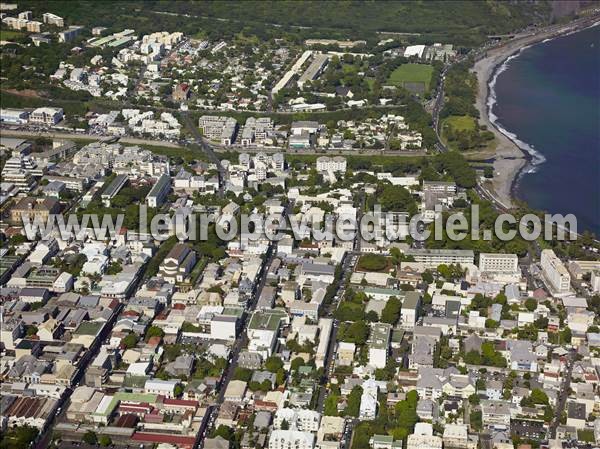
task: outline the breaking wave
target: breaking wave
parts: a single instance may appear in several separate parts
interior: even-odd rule
[[[537,166],[544,163],[546,159],[542,154],[535,150],[534,146],[519,139],[517,135],[507,130],[499,123],[498,118],[494,113],[493,109],[497,101],[497,97],[495,88],[498,76],[508,68],[511,61],[519,56],[523,50],[529,48],[529,46],[524,46],[516,53],[507,58],[495,71],[488,85],[488,97],[486,105],[488,111],[489,121],[503,134],[522,150],[530,156],[529,161],[529,166],[523,170],[523,173],[535,173]]]

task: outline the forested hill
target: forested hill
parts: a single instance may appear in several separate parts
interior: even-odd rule
[[[191,34],[191,27],[204,30],[208,35],[218,32],[222,34],[241,32],[266,37],[275,36],[292,32],[299,38],[317,37],[377,39],[377,32],[404,33],[414,33],[409,39],[416,43],[446,42],[464,46],[476,45],[484,41],[487,35],[508,33],[534,23],[543,23],[550,19],[551,9],[549,2],[544,0],[536,1],[381,1],[377,2],[341,1],[156,1],[119,2],[105,1],[88,2],[87,1],[52,1],[52,11],[66,18],[69,23],[102,26],[130,26],[141,32],[150,24],[167,29],[177,26]],[[44,2],[31,2],[31,9],[43,8]],[[182,15],[159,14],[166,12]]]

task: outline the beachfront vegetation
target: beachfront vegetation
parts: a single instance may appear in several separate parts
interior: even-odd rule
[[[472,64],[471,59],[452,66],[447,72],[445,82],[445,92],[446,98],[444,106],[440,113],[442,137],[450,148],[463,151],[480,149],[487,146],[494,138],[493,133],[484,126],[478,126],[479,112],[475,106],[478,84],[476,75],[469,70]]]
[[[442,136],[447,145],[452,149],[461,150],[475,150],[487,146],[494,138],[494,134],[485,127],[480,127],[474,117],[469,115],[458,116],[452,115],[442,120],[441,130]]]

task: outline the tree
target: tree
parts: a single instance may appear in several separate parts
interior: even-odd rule
[[[478,410],[470,412],[470,423],[473,430],[477,431],[481,430],[482,426],[482,412]]]
[[[499,322],[496,321],[492,319],[488,318],[485,322],[485,327],[488,329],[495,329],[499,327]]]
[[[122,339],[122,343],[126,349],[130,349],[134,348],[137,344],[138,340],[138,336],[134,333],[132,332]]]
[[[387,265],[387,259],[384,255],[369,253],[360,257],[357,268],[360,270],[369,271],[381,271],[385,269]]]
[[[150,340],[150,338],[155,337],[161,337],[161,339],[164,335],[164,331],[159,327],[155,326],[150,326],[146,332],[145,339],[146,342]]]
[[[401,311],[401,302],[398,298],[394,297],[390,297],[382,311],[381,320],[383,323],[394,324],[398,321]]]
[[[396,185],[386,184],[382,189],[378,189],[377,196],[379,203],[384,211],[402,211],[407,212],[411,215],[414,215],[417,211],[416,201],[410,192],[402,186]]]
[[[470,395],[468,399],[470,404],[473,405],[478,405],[480,401],[480,398],[478,394],[474,393],[475,394]]]
[[[232,428],[228,426],[224,425],[219,425],[219,427],[213,432],[212,437],[213,438],[217,438],[215,437],[220,436],[225,439],[229,441],[234,438],[234,432]]]
[[[236,380],[240,380],[245,382],[249,382],[252,376],[252,370],[246,368],[238,367],[240,366],[236,367],[233,375],[233,379]]]
[[[283,385],[285,383],[286,375],[286,371],[282,368],[278,370],[276,374],[276,384],[279,386]]]
[[[533,312],[537,307],[537,302],[535,298],[531,298],[531,297],[526,299],[524,304],[526,308],[528,311]]]
[[[347,398],[347,405],[345,410],[343,411],[346,416],[358,417],[359,415],[361,399],[363,391],[362,387],[356,385],[351,391]]]
[[[429,284],[432,284],[434,281],[433,275],[431,271],[428,269],[423,272],[422,277],[423,281]]]
[[[370,310],[365,316],[365,320],[369,322],[377,322],[379,321],[379,317],[377,313],[373,310]]]
[[[96,433],[90,430],[89,430],[84,434],[83,439],[83,441],[88,444],[91,445],[96,445],[98,441],[98,438]]]
[[[293,371],[297,371],[300,367],[304,365],[304,359],[301,358],[301,357],[297,357],[293,359],[291,363],[291,370]]]
[[[112,445],[112,441],[110,437],[106,435],[101,435],[98,439],[98,444],[99,442],[100,446],[106,447]]]
[[[365,321],[361,320],[355,322],[344,328],[343,335],[343,341],[354,343],[358,345],[364,345],[368,338],[369,332],[369,328]]]
[[[549,399],[547,395],[543,390],[536,388],[531,391],[530,397],[534,404],[544,405],[548,405],[549,403]]]
[[[180,384],[176,384],[178,385],[175,385],[173,393],[175,397],[180,397],[183,393],[184,390],[182,385]]]
[[[280,357],[272,356],[267,359],[265,363],[265,367],[269,372],[276,373],[283,367],[283,362]]]
[[[324,402],[324,415],[329,416],[338,416],[338,413],[337,406],[339,402],[339,396],[335,394],[330,394],[332,395],[327,396]]]

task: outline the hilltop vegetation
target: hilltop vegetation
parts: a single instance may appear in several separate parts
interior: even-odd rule
[[[417,43],[448,42],[463,46],[476,45],[484,41],[487,35],[505,33],[550,18],[550,8],[547,2],[454,1],[404,2],[395,1],[383,2],[333,1],[327,2],[298,1],[192,2],[161,2],[157,1],[129,2],[54,1],[52,5],[52,12],[65,17],[68,22],[83,25],[135,28],[138,34],[159,29],[224,38],[242,31],[248,36],[273,37],[288,33],[299,39],[314,37],[377,39],[376,32],[411,33],[423,34],[410,36],[410,40]],[[24,6],[36,12],[47,9],[45,4],[37,2],[25,2]],[[159,14],[155,12],[166,12],[183,15]],[[93,8],[94,14],[89,13]]]

